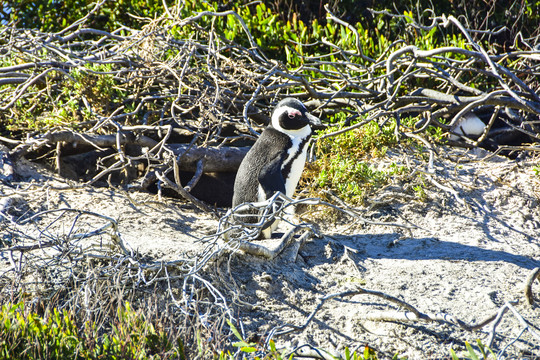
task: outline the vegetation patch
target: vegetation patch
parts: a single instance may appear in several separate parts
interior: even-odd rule
[[[395,121],[380,127],[377,122],[373,121],[359,128],[330,137],[324,137],[324,135],[336,131],[336,127],[318,134],[320,138],[315,144],[316,161],[309,165],[303,177],[305,182],[311,179],[307,186],[313,191],[312,195],[323,195],[324,191],[332,191],[348,203],[359,204],[368,193],[386,184],[389,176],[394,175],[393,171],[376,170],[370,163],[370,159],[384,156],[388,148],[397,144],[395,133]]]
[[[155,359],[171,358],[180,359],[186,358],[181,340],[171,341],[164,329],[156,329],[151,321],[144,316],[142,312],[132,310],[128,302],[120,306],[110,329],[99,329],[96,323],[88,321],[83,324],[78,324],[73,313],[66,310],[60,311],[55,307],[50,309],[42,316],[35,313],[25,303],[11,304],[3,304],[0,314],[0,356],[5,359],[29,360],[48,359]]]

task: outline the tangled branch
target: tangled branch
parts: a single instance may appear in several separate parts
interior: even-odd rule
[[[532,48],[493,55],[469,34],[475,31],[468,29],[455,17],[434,16],[429,27],[408,18],[409,26],[426,32],[434,28],[454,27],[466,41],[463,46],[447,46],[426,50],[410,45],[391,44],[377,60],[364,55],[356,28],[333,14],[327,9],[329,20],[353,32],[356,38],[354,50],[343,49],[325,39],[319,44],[329,50],[327,54],[303,57],[303,64],[294,70],[267,58],[258,47],[242,18],[233,11],[200,13],[181,20],[171,8],[166,16],[151,21],[140,30],[124,29],[122,34],[85,27],[86,17],[56,35],[7,26],[0,31],[0,39],[8,50],[0,56],[18,65],[0,67],[0,83],[5,85],[0,102],[0,121],[17,123],[24,113],[39,112],[38,120],[54,126],[45,134],[37,132],[26,138],[17,139],[9,157],[23,156],[40,156],[45,152],[56,153],[57,171],[61,172],[62,158],[73,153],[93,154],[106,148],[116,154],[116,160],[109,164],[99,153],[102,169],[85,180],[93,183],[106,175],[116,174],[143,165],[144,176],[126,179],[136,188],[143,189],[161,179],[155,174],[171,168],[170,153],[185,159],[195,152],[215,148],[224,152],[233,151],[240,142],[253,140],[267,120],[265,116],[274,100],[287,93],[302,98],[322,116],[340,111],[348,114],[347,122],[361,121],[324,136],[329,137],[357,128],[370,121],[383,122],[392,117],[398,121],[396,136],[418,135],[432,125],[457,134],[457,144],[464,146],[492,143],[502,131],[493,125],[496,119],[503,122],[504,130],[523,135],[525,143],[539,140],[538,119],[540,115],[539,50]],[[249,49],[229,40],[213,28],[201,25],[201,20],[228,16],[238,21],[249,43]],[[221,163],[218,154],[209,150],[203,163],[190,162],[189,170],[197,173],[188,186],[176,185],[190,192],[202,174],[217,171],[235,171],[240,154],[233,163]],[[480,137],[472,138],[459,131],[460,120],[473,111],[488,124]],[[414,128],[404,128],[399,119],[423,114]],[[63,113],[60,105],[70,101],[72,114]],[[9,148],[14,145],[14,139],[0,138]],[[189,28],[197,28],[197,39],[190,35]],[[338,56],[337,61],[328,62],[329,56]],[[180,189],[181,197],[192,199]],[[533,145],[524,151],[538,151]],[[72,117],[81,121],[72,124]]]

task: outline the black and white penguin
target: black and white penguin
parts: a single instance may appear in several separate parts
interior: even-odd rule
[[[508,108],[501,109],[488,131],[486,129],[487,125],[491,120],[494,114],[494,107],[490,106],[486,106],[464,115],[451,127],[449,140],[456,142],[461,141],[463,137],[476,140],[486,131],[488,132],[483,140],[478,146],[489,151],[495,151],[499,150],[499,154],[513,158],[520,154],[511,149],[500,151],[500,147],[504,145],[515,146],[520,146],[527,143],[538,142],[538,137],[533,135],[539,133],[533,122],[529,122],[527,116]]]
[[[481,136],[484,131],[486,126],[484,122],[474,113],[470,112],[462,116],[455,125],[451,128],[450,135],[449,139],[453,141],[459,141],[462,136],[475,139]]]
[[[267,200],[279,191],[290,197],[293,195],[305,165],[308,145],[312,134],[312,128],[322,127],[321,121],[315,116],[309,113],[302,102],[294,98],[285,98],[278,103],[272,113],[271,122],[264,130],[251,149],[247,153],[240,166],[235,179],[232,207],[248,202],[257,202]],[[262,229],[262,236],[270,239],[272,231],[278,226],[277,221]],[[246,222],[255,222],[259,220],[255,217],[250,219],[242,219]]]

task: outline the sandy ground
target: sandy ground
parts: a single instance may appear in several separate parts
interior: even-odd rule
[[[507,302],[516,300],[515,310],[540,334],[540,304],[528,305],[523,294],[524,281],[533,269],[540,266],[540,179],[531,166],[500,158],[484,162],[454,162],[438,159],[435,164],[437,186],[427,183],[425,199],[419,200],[400,183],[385,189],[384,200],[359,209],[365,218],[380,222],[392,222],[407,225],[410,229],[364,223],[357,219],[342,217],[334,221],[317,220],[323,237],[308,240],[294,255],[287,252],[271,261],[240,253],[230,258],[230,275],[238,288],[239,299],[230,301],[249,335],[266,334],[275,327],[286,324],[302,325],[324,296],[358,288],[380,291],[406,302],[425,313],[443,313],[454,316],[468,324],[474,324],[497,312]],[[403,309],[381,298],[370,295],[357,295],[326,300],[304,331],[273,337],[279,347],[292,347],[307,344],[331,351],[340,351],[345,347],[362,349],[366,344],[376,349],[381,359],[390,358],[395,354],[412,359],[431,359],[450,358],[450,348],[464,355],[464,340],[473,343],[480,338],[485,344],[490,335],[491,325],[475,331],[467,331],[453,325],[418,321],[387,321],[403,313]],[[0,188],[1,199],[17,198],[17,205],[35,211],[65,207],[91,211],[117,219],[123,239],[133,248],[155,260],[169,261],[200,251],[204,245],[197,240],[216,231],[217,221],[180,201],[159,199],[155,195],[96,188],[86,188],[74,190],[20,191],[2,184]],[[510,310],[497,327],[493,350],[500,353],[500,358],[540,359],[540,341],[527,332]],[[538,280],[533,288],[535,296],[540,298],[540,285]],[[380,162],[401,161],[391,154]],[[29,169],[25,179],[40,180]],[[478,155],[469,154],[468,159],[475,159]]]

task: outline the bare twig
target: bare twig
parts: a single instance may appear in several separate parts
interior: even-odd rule
[[[538,268],[533,269],[527,278],[525,282],[525,286],[524,291],[526,299],[529,305],[533,305],[535,301],[532,289],[532,287],[536,279],[540,279],[540,267],[536,267]]]

